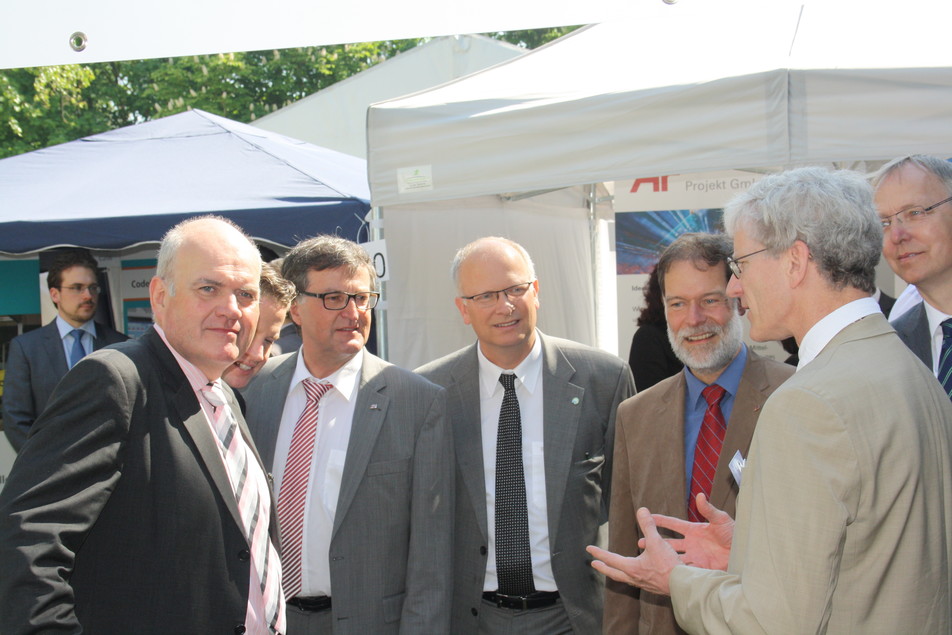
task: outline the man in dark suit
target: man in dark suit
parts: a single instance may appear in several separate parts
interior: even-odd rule
[[[894,272],[907,283],[915,285],[924,300],[894,320],[893,326],[910,349],[938,376],[944,339],[952,342],[952,164],[938,157],[923,155],[912,155],[894,159],[881,168],[874,177],[875,199],[883,227],[883,255]],[[952,394],[952,378],[945,380],[939,377],[945,388]]]
[[[164,237],[149,292],[156,325],[138,339],[90,354],[63,378],[19,454],[0,497],[0,632],[183,633],[283,633],[284,605],[280,584],[280,564],[274,541],[277,536],[267,479],[230,389],[221,385],[220,376],[250,343],[258,316],[258,284],[261,263],[255,245],[238,228],[222,219],[203,217],[178,224]]]
[[[299,243],[286,255],[281,270],[299,293],[289,312],[304,336],[300,350],[270,359],[244,392],[250,430],[273,477],[281,529],[289,634],[343,634],[452,633],[449,608],[453,576],[451,561],[453,487],[452,443],[446,419],[444,390],[412,373],[389,364],[365,350],[377,297],[375,268],[366,252],[357,244],[335,236],[319,236]]]
[[[16,337],[11,341],[6,363],[3,400],[3,417],[4,431],[13,448],[19,451],[26,439],[35,420],[44,409],[56,385],[76,361],[89,352],[126,340],[127,336],[93,320],[101,291],[97,278],[98,264],[86,250],[70,250],[57,255],[48,271],[47,282],[51,299],[57,309],[57,317],[45,326]]]
[[[642,506],[664,515],[704,520],[691,497],[701,492],[717,507],[734,516],[739,483],[728,466],[737,453],[746,458],[761,407],[769,395],[795,371],[792,366],[758,356],[744,345],[737,299],[727,297],[727,286],[731,273],[726,263],[733,249],[730,240],[722,234],[683,234],[662,252],[657,267],[669,338],[676,354],[686,369],[627,400],[620,407],[617,415],[608,549],[630,557],[639,554],[638,541],[642,536],[634,513]],[[670,599],[609,579],[607,583],[604,632],[614,634],[633,633],[660,635],[683,633],[675,621]],[[717,386],[725,391],[717,406],[724,424],[712,446],[705,425],[709,409],[704,395],[709,386]],[[704,465],[716,467],[712,481],[704,478]]]
[[[600,525],[606,521],[615,415],[618,404],[634,392],[633,378],[626,363],[614,356],[571,341],[547,336],[536,330],[539,285],[530,256],[520,245],[504,238],[483,238],[460,249],[451,269],[460,295],[455,301],[465,323],[473,327],[478,343],[417,369],[421,375],[447,388],[448,417],[453,423],[457,468],[454,556],[453,632],[460,634],[491,633],[595,633],[600,630],[604,585],[590,570],[584,546],[597,539]]]

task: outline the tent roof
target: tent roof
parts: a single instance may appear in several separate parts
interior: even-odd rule
[[[912,0],[902,5],[841,0],[727,0],[716,2],[674,4],[669,11],[584,28],[515,60],[434,89],[371,106],[368,117],[369,171],[373,203],[382,205],[544,189],[600,181],[731,168],[771,168],[808,163],[887,158],[908,151],[946,153],[952,152],[952,137],[942,134],[952,122],[952,53],[945,41],[952,5],[944,0]]]
[[[369,208],[365,161],[200,111],[194,110],[0,160],[0,252],[18,254],[64,245],[101,249],[117,249],[160,240],[166,230],[183,218],[203,213],[221,214],[235,221],[256,239],[287,246],[315,233],[337,233],[354,239]]]
[[[526,49],[480,35],[462,35],[435,38],[426,43],[408,50],[252,122],[252,126],[287,135],[359,157],[366,157],[366,111],[370,104],[436,86],[528,53]]]

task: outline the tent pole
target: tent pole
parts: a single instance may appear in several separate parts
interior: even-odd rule
[[[375,311],[376,315],[374,327],[376,331],[377,353],[379,357],[385,360],[389,359],[387,327],[387,303],[386,282],[379,282],[382,302],[382,306]],[[377,206],[372,206],[370,212],[370,241],[385,239],[383,228],[383,209]]]
[[[600,325],[601,310],[599,306],[600,282],[600,260],[598,256],[597,196],[597,184],[589,184],[587,190],[586,203],[588,214],[590,237],[590,254],[593,296],[595,339],[594,344],[596,348],[600,347],[601,340]]]

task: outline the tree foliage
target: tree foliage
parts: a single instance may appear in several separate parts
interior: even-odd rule
[[[0,158],[6,157],[195,108],[247,123],[427,41],[423,38],[329,46],[76,65],[27,68],[0,71]],[[576,27],[493,33],[486,35],[531,49],[562,35]]]

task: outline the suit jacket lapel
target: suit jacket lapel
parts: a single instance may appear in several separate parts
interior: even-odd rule
[[[264,396],[287,396],[300,351],[287,356],[269,375],[260,377],[259,381],[263,382],[260,391],[255,391],[256,398],[261,404],[261,416],[252,422],[256,431],[261,428],[262,433],[255,436],[262,442],[256,447],[268,475],[273,471],[275,447],[284,409],[285,399],[279,398],[268,398]],[[249,407],[249,412],[253,411],[257,412],[259,403]]]
[[[69,369],[62,338],[60,336],[55,320],[45,327],[44,335],[45,343],[44,349],[48,360],[48,366],[60,376],[65,375]]]
[[[453,424],[453,434],[460,475],[472,501],[477,522],[484,538],[488,540],[488,520],[487,516],[484,459],[482,449],[482,440],[478,359],[475,344],[463,354],[463,356],[452,372],[453,383],[447,386],[449,409],[447,416]],[[452,410],[454,404],[458,404],[458,409]]]
[[[381,373],[387,364],[378,358],[365,351],[356,401],[335,516],[332,540],[336,535],[363,479],[381,428],[388,412],[389,398],[385,393],[386,382]]]
[[[543,357],[542,383],[543,387],[543,438],[547,513],[550,544],[555,545],[572,458],[572,452],[578,429],[585,389],[570,382],[576,370],[556,346],[549,344],[543,335],[539,334],[542,343]]]
[[[150,347],[161,365],[161,369],[173,411],[169,416],[177,416],[182,422],[203,461],[213,483],[237,525],[243,527],[235,496],[233,491],[222,459],[212,432],[195,394],[175,359],[159,336],[153,329],[141,336]]]

